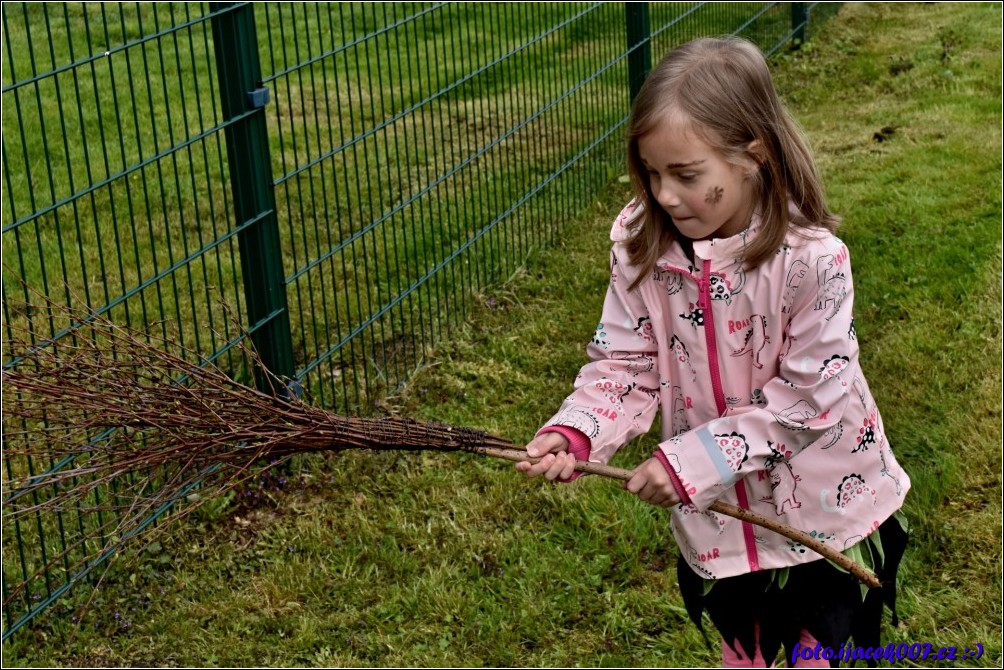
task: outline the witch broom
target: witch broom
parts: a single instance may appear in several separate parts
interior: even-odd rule
[[[102,317],[72,313],[68,308],[49,305],[50,316],[71,322],[65,337],[38,343],[26,336],[14,340],[12,349],[22,356],[3,373],[4,458],[62,459],[63,466],[41,475],[9,477],[6,515],[19,515],[43,509],[53,511],[78,508],[96,489],[115,481],[114,499],[106,504],[117,512],[102,532],[123,542],[143,530],[144,519],[194,490],[203,501],[228,490],[297,455],[353,449],[460,451],[499,459],[537,462],[506,439],[476,430],[397,417],[365,418],[340,416],[302,401],[273,379],[275,393],[269,394],[235,380],[213,363],[195,364],[176,353],[177,345],[155,335],[117,325]],[[882,585],[872,572],[804,532],[718,500],[709,510],[767,528],[819,553],[873,588]],[[579,460],[575,470],[627,481],[630,471]],[[249,348],[239,343],[246,365],[261,370],[260,362]],[[6,594],[4,607],[21,591],[17,586]]]

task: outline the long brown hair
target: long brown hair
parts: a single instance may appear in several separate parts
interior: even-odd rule
[[[653,271],[657,260],[676,239],[687,248],[690,242],[679,233],[672,220],[655,199],[639,151],[639,139],[673,114],[688,120],[693,130],[728,161],[738,165],[741,158],[753,157],[760,167],[754,176],[757,201],[754,205],[760,216],[760,230],[742,255],[747,268],[754,268],[777,251],[790,227],[836,229],[840,219],[827,209],[821,183],[812,155],[796,124],[777,95],[765,60],[758,47],[740,38],[698,38],[671,51],[651,72],[634,102],[628,128],[628,154],[629,170],[636,195],[644,206],[644,215],[638,218],[626,247],[631,263],[642,270],[632,288]],[[789,201],[802,215],[793,218],[789,213]]]

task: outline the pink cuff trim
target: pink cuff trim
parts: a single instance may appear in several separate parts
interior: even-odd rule
[[[591,453],[591,441],[589,437],[577,429],[569,426],[557,426],[553,425],[541,428],[536,434],[539,435],[550,432],[557,432],[566,438],[569,442],[568,453],[572,454],[577,460],[588,461]],[[568,479],[563,481],[572,482],[584,473],[576,471]]]
[[[656,449],[653,454],[665,468],[678,495],[682,503],[687,505],[691,504],[691,500],[688,494],[684,488],[681,481],[669,462],[664,452],[660,449]]]

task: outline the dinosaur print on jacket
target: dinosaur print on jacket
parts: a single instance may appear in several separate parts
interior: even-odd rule
[[[693,505],[686,505],[680,504],[680,512],[683,517],[687,517],[693,515],[700,515],[701,520],[707,522],[710,528],[714,530],[719,535],[725,532],[726,518],[720,516],[714,512],[709,510],[700,511]]]
[[[844,514],[853,501],[866,499],[866,495],[870,497],[872,505],[876,504],[877,492],[866,484],[862,476],[858,474],[852,473],[843,478],[837,489],[836,505],[830,505],[827,500],[830,493],[829,489],[820,489],[820,496],[821,507],[827,512]]]
[[[691,427],[687,418],[687,413],[688,409],[686,399],[683,394],[681,386],[673,386],[673,399],[671,425],[671,434],[675,436],[690,430]]]
[[[691,363],[690,356],[684,343],[677,335],[673,335],[670,341],[669,346],[670,350],[679,362],[687,366],[692,382],[697,379],[696,371]]]
[[[830,429],[824,433],[821,439],[827,442],[819,448],[823,449],[828,449],[838,442],[842,436],[844,430],[842,422],[838,422]]]
[[[711,300],[720,300],[724,301],[726,305],[730,305],[732,297],[736,296],[741,292],[746,280],[745,273],[742,267],[742,263],[737,262],[736,267],[731,280],[727,278],[725,274],[721,272],[712,272],[708,279]]]
[[[605,332],[603,323],[598,323],[595,333],[591,341],[593,345],[601,347],[603,349],[608,349],[610,345],[607,333]]]
[[[824,318],[828,321],[839,312],[841,306],[846,293],[846,277],[842,272],[832,273],[831,270],[838,264],[834,255],[823,255],[818,258],[816,263],[818,287],[815,310],[825,310],[829,306],[830,310]],[[846,254],[845,248],[841,253]]]
[[[738,472],[748,457],[749,447],[744,435],[735,432],[728,434],[717,434],[713,437],[732,472]]]
[[[677,272],[670,272],[666,284],[667,294],[671,296],[679,292],[683,289],[684,281],[683,276]]]
[[[877,441],[876,432],[878,427],[877,422],[877,413],[874,409],[864,420],[862,426],[859,430],[857,441],[857,446],[853,449],[851,453],[855,453],[866,450]]]
[[[819,371],[821,380],[825,380],[838,374],[849,365],[849,357],[842,355],[833,355],[824,361],[822,366]]]
[[[902,490],[902,484],[899,478],[890,471],[885,450],[885,445],[879,449],[879,454],[882,465],[880,473],[882,476],[891,478],[895,485],[896,494],[901,496]]]
[[[610,354],[611,360],[626,361],[625,368],[632,376],[637,376],[651,371],[654,366],[654,361],[653,357],[647,354],[638,354],[631,352],[619,351],[615,351]]]
[[[600,391],[609,403],[618,411],[623,411],[623,399],[638,385],[634,382],[625,384],[619,381],[609,379],[604,377],[597,380],[594,384],[595,388]]]
[[[792,265],[788,273],[785,285],[785,290],[782,305],[782,313],[790,314],[793,308],[794,304],[795,295],[803,280],[809,270],[809,266],[801,260],[795,260]]]
[[[637,324],[634,329],[638,337],[639,337],[650,343],[655,343],[656,339],[654,335],[653,326],[649,316],[639,317]]]
[[[771,483],[772,498],[765,498],[762,502],[774,502],[777,516],[782,516],[787,511],[800,508],[801,504],[795,497],[796,483],[802,479],[793,472],[789,459],[792,455],[785,446],[780,444],[776,446],[769,440],[767,444],[771,454],[765,461]]]
[[[695,328],[700,326],[704,326],[704,317],[703,310],[691,302],[688,306],[689,311],[678,314],[681,318],[686,320]]]
[[[555,425],[567,426],[578,430],[591,439],[599,435],[600,429],[598,420],[593,414],[582,409],[572,408],[563,412],[560,419]]]
[[[791,406],[775,414],[775,418],[779,423],[787,428],[794,430],[808,430],[804,422],[818,415],[818,410],[805,400],[801,399]]]
[[[750,319],[751,325],[745,335],[745,340],[742,348],[731,353],[733,357],[741,356],[752,353],[753,359],[753,365],[758,369],[763,369],[763,363],[760,359],[761,353],[770,342],[770,338],[767,333],[767,319],[763,315],[753,314]]]

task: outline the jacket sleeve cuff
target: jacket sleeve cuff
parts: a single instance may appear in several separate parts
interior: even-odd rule
[[[566,438],[569,442],[568,453],[572,454],[577,460],[588,461],[591,453],[591,439],[578,429],[568,426],[551,426],[546,426],[537,432],[538,436],[545,433],[552,432],[557,432]],[[572,482],[584,473],[576,471],[571,474],[569,478],[561,481]]]
[[[666,470],[681,502],[686,505],[690,505],[691,501],[689,495],[682,484],[677,474],[671,465],[665,453],[660,449],[656,449],[653,454],[660,462]]]

